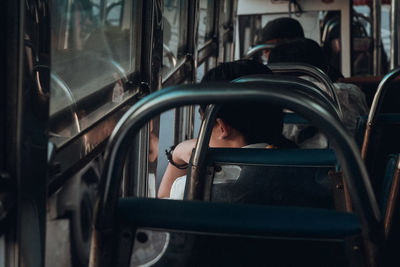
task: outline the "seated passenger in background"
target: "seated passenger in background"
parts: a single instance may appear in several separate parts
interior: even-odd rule
[[[305,39],[304,31],[300,23],[296,20],[292,18],[286,17],[281,17],[273,20],[267,23],[262,30],[261,38],[261,43],[266,44],[274,44],[279,45],[287,43],[299,39]],[[324,61],[326,68],[325,72],[329,75],[332,81],[336,81],[340,78],[343,78],[343,75],[337,70],[333,67],[329,65],[329,62],[325,58],[327,57],[323,54]],[[270,49],[266,49],[264,53],[265,58],[268,63],[273,63],[269,61]],[[324,51],[321,49],[322,55]]]
[[[300,38],[304,38],[304,32],[302,27],[300,23],[296,20],[292,18],[286,17],[281,17],[268,22],[263,28],[261,34],[261,43],[266,44],[275,44],[277,45],[283,43]],[[268,61],[269,54],[270,50],[268,49],[264,51],[265,59]]]
[[[242,102],[222,104],[219,111],[213,127],[209,145],[211,147],[229,147],[234,148],[249,147],[256,148],[295,147],[293,143],[289,141],[282,136],[283,119],[283,113],[282,108],[272,105],[267,105],[264,103],[250,102]],[[178,144],[174,150],[172,156],[162,179],[158,193],[159,198],[169,197],[182,200],[186,181],[187,165],[189,161],[197,140],[191,139]],[[272,72],[264,65],[255,61],[247,60],[242,60],[233,62],[224,63],[206,73],[201,82],[215,82],[222,81],[227,82],[246,75],[255,74],[271,74]],[[205,107],[201,107],[199,111],[204,112]]]
[[[317,67],[326,73],[328,69],[327,61],[321,48],[316,42],[310,39],[298,39],[278,46],[271,50],[269,57],[269,63],[287,62],[294,63],[305,63]],[[358,118],[363,115],[369,114],[364,93],[356,85],[347,83],[334,83],[339,103],[344,114],[343,123],[352,135],[354,135]],[[311,80],[326,91],[326,88],[311,78],[306,78]],[[286,136],[293,141],[293,136],[288,136],[286,126],[285,128]],[[299,142],[295,142],[299,145]]]

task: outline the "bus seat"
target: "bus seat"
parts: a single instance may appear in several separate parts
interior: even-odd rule
[[[397,167],[397,163],[399,156],[398,154],[391,154],[388,159],[385,171],[384,180],[383,178],[382,197],[380,203],[381,209],[383,214],[385,214],[387,209],[388,201],[390,193],[395,177],[395,171]]]
[[[385,257],[385,266],[396,266],[393,263],[397,261],[398,257],[398,253],[397,249],[400,244],[400,208],[398,204],[399,200],[399,196],[400,184],[399,154],[390,154],[385,173],[383,191],[382,193],[383,197],[380,204],[382,210],[382,214],[384,214],[384,227],[387,246]]]
[[[382,191],[383,181],[385,173],[385,169],[389,155],[391,154],[400,152],[400,139],[397,137],[400,136],[400,114],[395,114],[383,113],[378,115],[374,127],[374,131],[371,133],[369,145],[369,150],[364,159],[371,178],[371,181],[378,199],[382,199]],[[363,118],[360,122],[360,130],[365,129],[367,121]],[[361,132],[358,137],[361,138]]]
[[[263,263],[273,266],[294,266],[300,262],[307,262],[309,266],[346,266],[349,260],[342,256],[346,247],[343,242],[344,239],[358,236],[361,230],[358,220],[354,214],[338,212],[330,210],[292,207],[280,207],[224,203],[134,198],[119,199],[118,208],[118,218],[125,224],[133,224],[136,229],[143,227],[154,229],[171,229],[171,237],[184,232],[190,232],[182,249],[188,246],[192,246],[189,263],[179,264],[178,257],[171,255],[168,250],[164,255],[165,261],[159,261],[153,266],[164,266],[166,262],[175,266],[246,266],[253,265],[258,266]],[[296,221],[296,226],[292,223]]]
[[[189,234],[201,233],[208,237],[219,235],[226,243],[228,237],[230,250],[222,250],[223,255],[217,255],[217,259],[246,258],[243,253],[251,252],[251,248],[246,251],[235,250],[235,243],[239,247],[247,244],[241,241],[243,237],[251,241],[269,242],[268,246],[258,246],[258,261],[249,265],[292,266],[300,265],[315,266],[354,266],[351,262],[355,254],[368,256],[360,257],[373,263],[378,261],[381,230],[379,210],[369,183],[368,175],[353,141],[346,133],[343,127],[323,102],[294,89],[302,87],[303,81],[279,87],[280,79],[274,77],[268,82],[237,84],[206,84],[184,85],[155,92],[133,106],[119,123],[109,141],[105,155],[105,162],[94,215],[90,263],[90,267],[115,266],[118,261],[129,259],[131,245],[130,240],[134,238],[138,227],[185,232]],[[224,100],[231,101],[239,98],[249,100],[256,97],[267,102],[282,103],[289,109],[305,115],[325,132],[335,143],[335,153],[344,171],[350,194],[354,204],[354,214],[344,213],[333,210],[303,207],[273,207],[266,205],[199,201],[204,187],[208,185],[199,173],[205,168],[203,150],[194,155],[194,163],[190,168],[190,186],[188,194],[194,201],[181,201],[157,199],[145,199],[137,197],[120,197],[123,174],[124,157],[128,154],[132,138],[142,127],[149,118],[172,107],[206,102],[217,103]],[[199,253],[200,260],[214,260],[195,246],[202,245],[195,242],[192,253]],[[225,248],[216,243],[206,243],[206,251]],[[324,248],[321,252],[312,248],[318,247],[312,242],[320,242]],[[208,145],[208,141],[198,139],[197,145]],[[300,165],[306,157],[295,157]],[[217,266],[210,264],[200,265],[195,262],[197,266]],[[233,264],[221,264],[218,266],[236,266]],[[301,260],[295,255],[306,255]],[[309,264],[318,258],[317,264]],[[313,156],[319,160],[323,157]],[[261,150],[256,153],[266,152]]]
[[[382,214],[384,214],[384,222],[386,237],[388,238],[393,230],[399,231],[398,227],[399,221],[400,212],[398,204],[399,198],[399,182],[400,176],[399,159],[399,154],[390,154],[386,168],[386,169],[382,191],[382,197],[380,205],[381,205]],[[400,240],[400,236],[397,236],[398,240]]]
[[[387,163],[387,159],[390,154],[400,152],[400,140],[398,137],[400,133],[400,113],[389,113],[385,112],[385,107],[388,103],[388,93],[391,85],[394,85],[396,80],[400,74],[400,68],[395,68],[383,77],[376,91],[371,107],[366,125],[361,154],[370,176],[371,184],[375,192],[377,199],[382,199],[382,190],[385,168]]]
[[[355,140],[357,144],[360,149],[361,150],[363,143],[368,117],[367,115],[363,115],[365,116],[360,116],[358,119],[355,131]]]
[[[287,124],[309,124],[309,122],[305,119],[299,115],[295,113],[285,113],[284,118],[284,123]]]
[[[266,149],[248,148],[244,149],[238,148],[211,148],[206,157],[207,170],[213,170],[213,183],[211,194],[212,201],[233,202],[247,203],[269,205],[300,206],[335,209],[334,191],[336,186],[329,176],[330,171],[335,170],[336,158],[333,150],[325,149]],[[228,168],[236,168],[236,174],[230,175]]]

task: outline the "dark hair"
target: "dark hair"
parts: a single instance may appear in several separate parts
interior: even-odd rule
[[[249,144],[256,143],[266,142],[270,144],[279,144],[283,125],[283,113],[282,108],[274,105],[260,102],[246,102],[242,101],[228,104],[222,104],[219,111],[218,116],[220,118],[243,135]],[[254,74],[272,74],[271,70],[263,64],[253,60],[239,60],[239,61],[224,63],[206,73],[201,82],[231,81],[242,76]]]
[[[278,18],[268,22],[264,27],[262,31],[261,41],[265,43],[270,40],[277,39],[284,39],[284,40],[300,38],[304,38],[304,32],[302,27],[300,23],[296,20],[292,18],[286,17],[281,17],[283,18]]]
[[[248,75],[259,74],[272,74],[272,71],[265,65],[259,62],[252,60],[238,60],[236,61],[223,63],[216,67],[208,71],[203,77],[201,81],[202,83],[207,82],[227,81],[231,81],[240,77]]]
[[[327,61],[322,49],[317,42],[306,38],[295,40],[279,45],[271,50],[270,55],[269,53],[268,63],[289,62],[296,63],[305,63],[319,68],[323,71],[327,73],[328,67]]]

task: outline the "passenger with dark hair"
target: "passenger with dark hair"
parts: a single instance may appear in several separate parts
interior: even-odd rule
[[[283,112],[281,107],[254,102],[242,102],[221,104],[218,114],[213,127],[209,145],[211,147],[234,147],[239,148],[248,146],[260,148],[287,147],[292,147],[295,145],[282,136],[283,120]],[[160,185],[158,193],[159,198],[165,197],[182,198],[186,179],[186,168],[196,143],[196,139],[192,139],[183,142],[177,145],[169,159],[169,163]],[[233,62],[224,63],[209,71],[204,77],[202,83],[209,82],[230,81],[245,75],[256,74],[271,74],[272,72],[264,65],[255,61],[247,60],[242,60]],[[179,187],[178,191],[178,196],[170,196],[171,187],[174,183],[174,188]],[[179,186],[175,182],[179,176]],[[202,107],[200,112],[204,112],[204,107]]]
[[[261,34],[261,42],[264,44],[276,44],[276,45],[300,38],[304,38],[304,31],[300,23],[296,20],[292,18],[288,17],[281,17],[268,22],[263,28]],[[263,52],[266,59],[268,61],[269,52],[269,48]]]
[[[299,63],[305,63],[317,67],[326,73],[328,70],[328,63],[322,49],[317,42],[310,39],[298,39],[278,46],[271,50],[269,57],[269,63],[278,63],[282,62]],[[344,114],[343,119],[344,124],[351,134],[355,133],[356,124],[359,117],[368,113],[368,108],[364,93],[356,85],[347,83],[334,83],[336,93],[338,97],[339,104]],[[286,126],[285,128],[286,136],[291,140],[295,140],[298,145],[301,145],[298,140],[293,139],[299,136],[298,132],[288,137]],[[311,81],[326,90],[328,89],[311,79]]]
[[[269,56],[269,63],[287,62],[292,63],[298,62],[299,63],[305,63],[317,67],[326,73],[328,70],[328,63],[324,54],[321,48],[318,43],[313,40],[305,38],[294,40],[289,42],[281,44],[272,49]]]
[[[278,42],[296,39],[299,38],[304,38],[304,31],[300,23],[295,19],[288,17],[281,17],[268,22],[263,28],[262,31],[261,41],[265,43],[273,41],[277,41]]]
[[[326,73],[334,83],[339,77],[343,77],[342,75],[337,73],[338,72],[332,69],[323,50],[318,43],[313,40],[305,38],[301,39],[293,40],[289,42],[279,45],[273,49],[274,51],[270,53],[269,58],[269,63],[282,62],[297,62],[306,63],[317,67]]]

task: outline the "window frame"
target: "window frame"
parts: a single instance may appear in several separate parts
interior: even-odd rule
[[[111,124],[119,120],[130,106],[139,100],[148,89],[141,85],[142,81],[141,69],[142,63],[142,53],[143,47],[141,35],[143,24],[143,15],[144,6],[143,1],[132,1],[131,12],[131,26],[129,31],[130,37],[130,42],[136,42],[136,48],[134,52],[132,48],[129,50],[131,71],[126,75],[125,87],[127,92],[129,89],[133,93],[117,105],[106,111],[97,119],[93,121],[84,129],[55,147],[54,157],[53,161],[57,162],[50,174],[49,188],[48,189],[50,194],[59,189],[74,173],[78,171],[105,149],[110,132],[103,133],[102,129]],[[109,93],[115,83],[115,81],[102,87],[85,97],[79,100],[75,103],[78,110],[83,107],[87,108],[93,106],[103,99],[105,94]],[[69,106],[49,117],[49,122],[56,124],[63,124],[63,119],[69,112]],[[87,147],[88,139],[97,133],[102,133],[94,146]],[[49,135],[49,142],[54,143]]]

